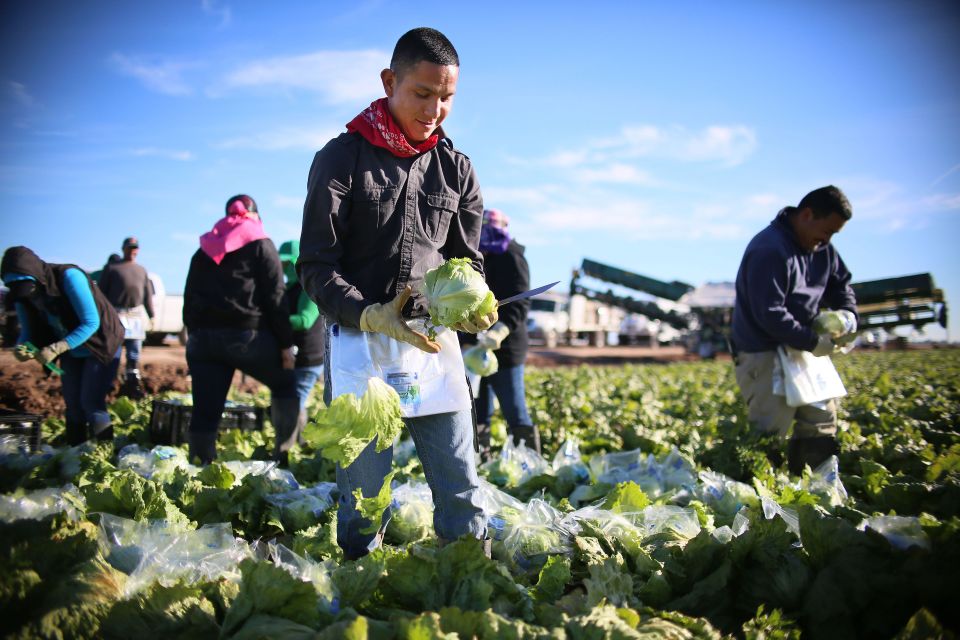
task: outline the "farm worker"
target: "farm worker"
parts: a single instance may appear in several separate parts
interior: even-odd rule
[[[265,234],[255,201],[249,195],[237,195],[226,201],[226,214],[211,230],[200,237],[200,247],[192,257],[185,285],[183,319],[188,331],[186,357],[192,380],[193,407],[188,436],[191,459],[197,456],[204,465],[216,457],[217,432],[229,388],[236,368],[256,379],[271,389],[271,418],[276,434],[274,458],[283,463],[297,422],[298,405],[294,372],[294,343],[288,315],[283,305],[284,286],[281,263],[275,245]]]
[[[476,343],[493,352],[498,364],[497,372],[481,378],[476,407],[480,455],[483,460],[490,455],[490,419],[493,413],[495,394],[515,445],[522,441],[540,454],[540,434],[529,415],[525,397],[524,368],[528,347],[528,338],[526,324],[530,303],[529,298],[506,305],[500,310],[498,322],[488,330],[478,334],[474,340],[469,334],[463,338],[464,344]],[[479,248],[484,258],[484,271],[486,283],[499,300],[529,290],[529,266],[524,254],[525,247],[514,240],[507,230],[509,223],[507,216],[497,209],[486,209],[483,214]]]
[[[20,360],[36,359],[41,365],[62,370],[62,393],[65,404],[66,439],[69,445],[77,445],[91,437],[101,440],[113,440],[113,430],[106,406],[106,396],[112,388],[119,364],[124,332],[117,313],[84,271],[75,265],[46,263],[27,247],[18,246],[7,249],[0,265],[0,276],[9,289],[9,301],[14,302],[21,328],[15,355]]]
[[[117,311],[125,330],[124,346],[126,351],[125,382],[120,392],[134,398],[142,398],[144,394],[139,367],[140,352],[150,321],[154,316],[152,297],[153,291],[146,269],[136,261],[139,250],[138,238],[128,237],[123,240],[122,247],[123,257],[118,261],[108,262],[97,281],[100,288]]]
[[[811,326],[821,307],[844,311],[848,334],[856,331],[856,300],[850,284],[851,275],[831,240],[852,216],[852,207],[838,187],[826,186],[808,193],[796,207],[786,206],[768,226],[750,241],[742,258],[736,281],[736,296],[732,326],[736,379],[747,404],[750,423],[764,433],[776,433],[783,439],[792,425],[793,429],[787,452],[789,471],[800,474],[806,464],[815,467],[839,451],[835,437],[837,426],[837,399],[809,405],[789,407],[784,396],[773,393],[773,378],[778,346],[784,345],[820,356],[832,354],[836,345],[829,335],[818,335]]]
[[[307,295],[299,281],[295,266],[299,255],[300,241],[290,240],[280,244],[279,253],[286,279],[286,288],[284,296],[284,305],[289,316],[296,348],[295,374],[300,411],[295,434],[291,434],[291,444],[300,437],[300,432],[306,421],[306,406],[309,395],[323,372],[325,329],[325,323],[315,302]]]
[[[426,271],[451,258],[470,258],[482,270],[482,256],[478,250],[483,204],[479,185],[470,159],[455,148],[440,126],[452,108],[459,72],[458,52],[443,34],[431,28],[415,28],[398,39],[389,67],[379,74],[387,97],[375,101],[347,125],[347,131],[327,143],[316,155],[309,174],[298,265],[301,283],[329,321],[324,393],[327,404],[355,379],[382,374],[369,352],[401,354],[414,370],[383,372],[383,379],[400,391],[403,399],[419,394],[418,377],[425,369],[436,373],[430,383],[447,388],[441,398],[429,393],[403,406],[405,422],[412,435],[435,503],[435,529],[442,542],[468,534],[480,539],[486,536],[475,461],[472,403],[455,332],[441,327],[433,341],[422,331],[428,303],[417,291]],[[361,557],[382,540],[383,524],[375,535],[360,533],[369,523],[356,511],[353,490],[360,488],[364,497],[376,496],[392,463],[392,448],[377,453],[372,442],[349,467],[336,469],[341,498],[338,516],[338,542],[348,558]],[[495,310],[486,316],[475,315],[455,328],[472,333],[489,328],[498,320]],[[437,405],[451,407],[438,412]]]

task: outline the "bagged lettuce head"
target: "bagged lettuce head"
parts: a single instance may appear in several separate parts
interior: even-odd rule
[[[488,314],[497,308],[497,300],[489,289],[482,275],[472,267],[472,261],[468,258],[453,258],[425,274],[422,291],[428,302],[428,309],[433,325],[451,327],[474,316]]]

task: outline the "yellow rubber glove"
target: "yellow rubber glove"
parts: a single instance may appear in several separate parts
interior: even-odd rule
[[[487,349],[495,351],[500,348],[502,343],[510,333],[510,329],[504,323],[497,322],[482,335],[479,335],[477,343]]]
[[[456,331],[475,334],[490,328],[498,321],[498,311],[495,309],[487,315],[476,315],[453,326]]]
[[[58,356],[70,349],[68,344],[65,340],[61,340],[43,348],[37,353],[36,357],[39,362],[44,365],[54,362]]]
[[[431,340],[425,335],[410,328],[402,316],[402,309],[412,294],[412,287],[407,286],[401,294],[388,303],[371,305],[363,310],[360,320],[361,331],[381,333],[399,341],[408,343],[428,353],[438,353],[442,347],[436,342]]]

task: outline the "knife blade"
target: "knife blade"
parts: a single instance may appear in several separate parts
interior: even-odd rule
[[[550,289],[561,282],[557,281],[552,283],[535,288],[515,295],[499,301],[497,306],[499,307],[504,305],[534,296],[544,292]]]

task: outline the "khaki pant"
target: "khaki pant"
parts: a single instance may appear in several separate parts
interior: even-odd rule
[[[737,354],[735,372],[736,379],[748,407],[748,417],[752,425],[761,431],[767,433],[778,433],[781,438],[785,438],[791,426],[794,426],[792,438],[796,439],[835,435],[837,427],[836,423],[838,402],[835,398],[827,401],[824,409],[810,404],[794,408],[787,405],[785,396],[772,394],[773,369],[775,360],[778,356],[776,351]]]

